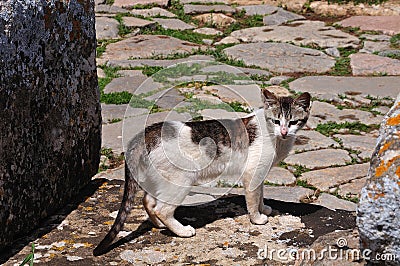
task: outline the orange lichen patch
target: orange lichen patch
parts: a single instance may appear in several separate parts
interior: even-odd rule
[[[398,166],[395,173],[396,173],[397,176],[400,177],[400,166]]]
[[[384,173],[388,171],[389,167],[393,164],[393,162],[400,158],[400,155],[399,155],[392,158],[386,163],[382,160],[380,164],[375,170],[375,176],[379,177],[383,175]],[[396,169],[396,173],[397,175],[397,171]]]
[[[108,225],[111,225],[115,222],[112,220],[108,221],[107,221],[102,224]]]
[[[383,193],[378,193],[374,195],[374,200],[378,199],[379,198],[383,197],[386,195]]]
[[[87,207],[86,207],[81,208],[85,211],[93,211],[93,207],[89,206]]]
[[[389,141],[387,142],[383,145],[379,151],[379,154],[381,154],[389,148],[391,144],[392,146],[393,142],[394,141]]]
[[[388,118],[388,119],[386,124],[390,126],[395,126],[400,125],[400,114],[396,115],[398,116]]]
[[[82,244],[86,247],[86,248],[94,246],[93,245],[93,244],[86,242]]]
[[[375,169],[375,176],[379,177],[382,176],[386,171],[387,173],[388,167],[384,162],[383,160],[380,165]]]

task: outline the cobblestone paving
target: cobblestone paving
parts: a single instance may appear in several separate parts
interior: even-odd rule
[[[167,1],[155,0],[137,1],[123,0],[107,1],[97,0],[96,5],[96,28],[98,39],[98,68],[103,117],[103,143],[101,171],[93,180],[93,187],[79,200],[50,218],[38,231],[18,242],[0,262],[6,265],[17,265],[29,251],[29,241],[36,244],[35,265],[254,265],[311,264],[316,262],[311,259],[284,260],[274,255],[258,259],[258,251],[266,246],[271,249],[299,249],[312,247],[317,249],[342,237],[348,239],[347,248],[358,248],[358,237],[355,228],[355,207],[368,170],[370,157],[375,145],[380,122],[400,90],[400,54],[399,17],[377,16],[372,19],[361,17],[349,17],[344,20],[333,17],[316,19],[316,15],[304,12],[297,7],[297,14],[271,5],[255,6],[241,0],[239,5],[231,5],[229,1]],[[194,224],[198,235],[189,239],[177,238],[166,230],[153,229],[146,219],[146,214],[139,204],[119,236],[124,238],[112,251],[102,257],[92,257],[92,250],[110,228],[118,209],[123,186],[122,156],[124,143],[146,125],[165,120],[191,120],[240,117],[260,106],[259,89],[265,87],[280,95],[288,95],[308,91],[313,95],[312,113],[308,125],[298,135],[294,149],[287,159],[272,170],[266,180],[265,197],[275,210],[268,224],[261,226],[252,225],[247,218],[241,185],[228,177],[223,177],[205,186],[194,189],[186,202],[202,204],[198,207],[183,207],[177,210],[177,217],[186,223]],[[400,8],[385,6],[382,12],[391,15]],[[334,262],[339,265],[356,265],[361,263],[356,260]],[[324,5],[310,7],[320,14]],[[220,199],[228,190],[230,195]]]

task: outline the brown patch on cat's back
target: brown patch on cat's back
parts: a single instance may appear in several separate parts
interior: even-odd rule
[[[161,143],[161,139],[169,139],[173,138],[177,136],[177,131],[173,125],[169,122],[161,122],[149,126],[145,128],[145,138],[144,138],[147,151],[149,152],[151,151]]]
[[[216,153],[217,157],[221,153],[220,144],[227,147],[231,147],[231,140],[230,135],[224,124],[226,124],[228,120],[205,120],[207,121],[187,122],[186,121],[185,125],[191,128],[191,138],[194,143],[199,144],[203,139],[208,138],[212,139],[217,147]]]

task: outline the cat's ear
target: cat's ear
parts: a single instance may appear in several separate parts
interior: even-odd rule
[[[305,110],[303,111],[308,111],[310,109],[311,101],[311,95],[307,92],[305,92],[301,94],[301,95],[294,99],[294,104],[298,105],[299,106]]]
[[[265,108],[268,108],[278,103],[278,98],[272,93],[266,89],[262,89],[261,92],[261,97]]]

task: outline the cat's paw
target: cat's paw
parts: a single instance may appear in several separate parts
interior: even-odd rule
[[[268,221],[268,216],[267,216],[263,214],[259,214],[255,215],[251,215],[250,218],[250,219],[253,224],[259,225],[263,225],[267,223]]]
[[[184,226],[179,232],[178,236],[188,238],[186,237],[191,237],[195,235],[196,233],[195,229],[192,226],[188,225],[186,226]]]
[[[263,205],[261,210],[260,210],[263,214],[268,215],[270,215],[272,213],[272,209],[271,207],[267,205]]]

